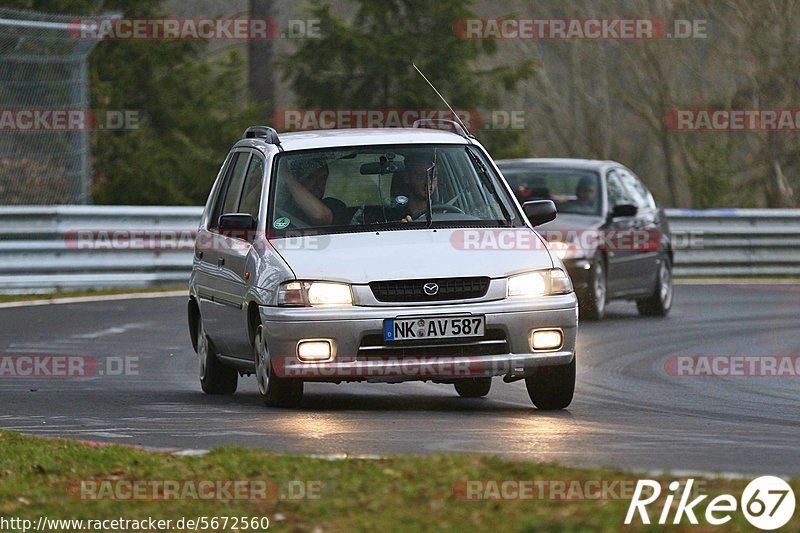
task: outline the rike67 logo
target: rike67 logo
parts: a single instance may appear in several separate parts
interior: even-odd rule
[[[681,487],[680,481],[674,481],[669,484],[669,492],[661,505],[656,504],[657,522],[660,525],[684,523],[684,519],[694,525],[699,524],[698,515],[705,519],[706,523],[712,525],[722,525],[730,522],[733,513],[740,509],[749,523],[760,530],[775,530],[787,524],[794,514],[796,502],[794,492],[788,483],[782,479],[772,476],[762,476],[750,482],[745,488],[739,500],[729,494],[719,495],[704,504],[706,510],[701,513],[704,501],[709,495],[700,495],[690,501],[694,479],[686,480],[686,487]],[[661,484],[653,480],[638,480],[624,523],[629,526],[636,517],[644,524],[652,524],[648,506],[655,503],[661,495]],[[670,518],[676,494],[680,498],[673,514]]]

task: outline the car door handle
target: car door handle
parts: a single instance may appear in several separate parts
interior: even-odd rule
[[[219,267],[223,266],[225,262],[225,258],[223,257],[219,257],[217,263]]]
[[[198,259],[202,259],[204,255],[204,252],[199,250],[197,251],[195,251],[195,257]]]

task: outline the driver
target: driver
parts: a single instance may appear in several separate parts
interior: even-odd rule
[[[597,186],[596,179],[585,175],[579,182],[576,188],[576,199],[566,202],[565,206],[570,212],[592,214],[596,211],[597,201]]]
[[[376,209],[370,209],[366,206],[362,206],[353,216],[350,224],[359,225],[377,220],[411,222],[424,214],[427,209],[427,200],[426,189],[428,169],[432,167],[434,158],[433,152],[425,151],[407,154],[404,160],[404,170],[395,172],[393,180],[399,194],[393,197],[390,205]],[[435,194],[437,183],[435,175],[431,180],[431,195]]]
[[[400,190],[407,191],[405,210],[399,218],[405,222],[410,222],[424,213],[427,209],[427,195],[426,191],[428,170],[433,166],[433,155],[427,152],[419,154],[409,154],[405,160],[405,171],[400,174],[401,181]],[[431,196],[436,191],[437,181],[435,173],[431,180]]]

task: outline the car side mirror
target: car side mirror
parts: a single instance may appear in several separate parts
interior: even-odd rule
[[[555,219],[557,215],[557,210],[554,202],[550,200],[536,200],[523,203],[523,210],[530,222],[534,227],[551,221]]]
[[[631,204],[621,204],[613,207],[611,214],[611,218],[630,217],[636,216],[638,210],[636,206]]]
[[[250,214],[242,213],[232,213],[230,214],[224,214],[219,217],[219,224],[218,226],[219,232],[227,236],[248,240],[252,240],[252,236],[251,232],[256,228],[257,222]]]

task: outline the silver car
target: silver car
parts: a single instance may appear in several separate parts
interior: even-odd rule
[[[484,147],[454,123],[442,122],[401,129],[335,130],[280,134],[265,126],[251,126],[229,152],[211,190],[197,234],[188,306],[189,329],[200,360],[202,389],[209,394],[234,394],[239,376],[255,374],[261,395],[269,405],[292,406],[300,402],[305,382],[381,382],[426,381],[453,384],[460,397],[482,397],[489,393],[493,377],[502,376],[504,383],[524,379],[532,403],[542,410],[568,407],[574,393],[577,300],[564,266],[533,228],[556,218],[555,204],[547,200],[519,204]]]

